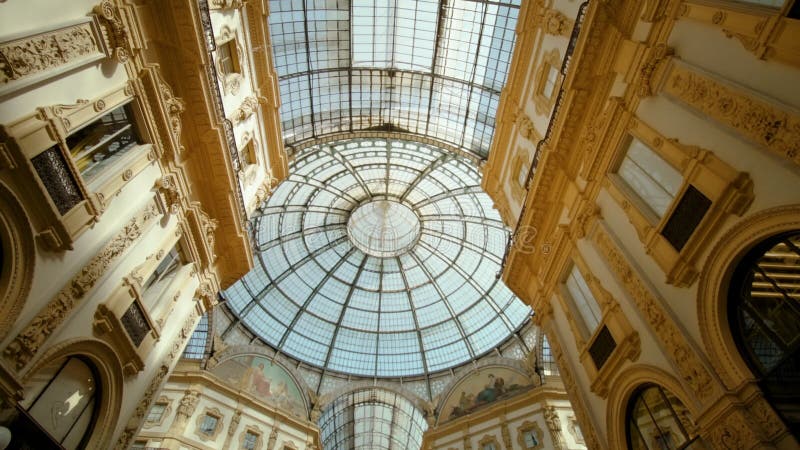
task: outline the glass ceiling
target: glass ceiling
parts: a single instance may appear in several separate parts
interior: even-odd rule
[[[223,294],[231,308],[251,330],[280,351],[322,369],[362,376],[393,377],[421,375],[455,367],[489,352],[516,331],[532,313],[497,277],[508,233],[488,196],[481,190],[479,170],[466,158],[436,147],[406,141],[360,139],[309,147],[297,153],[288,179],[279,185],[257,214],[254,229],[259,264]]]
[[[500,92],[505,82],[513,47],[520,0],[481,1],[471,0],[389,0],[378,2],[363,0],[270,0],[269,23],[276,67],[279,77],[283,136],[287,147],[299,148],[305,142],[327,135],[364,130],[402,131],[432,137],[472,152],[483,159],[487,157],[493,133]]]

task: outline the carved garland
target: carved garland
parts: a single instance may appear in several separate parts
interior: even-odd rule
[[[659,338],[665,349],[674,362],[679,371],[680,375],[700,401],[708,400],[717,390],[711,375],[699,359],[694,351],[684,338],[681,331],[660,304],[656,298],[644,284],[602,226],[597,228],[593,238],[601,254],[605,255],[610,266],[637,306],[652,329]]]
[[[40,33],[0,43],[0,92],[8,92],[35,81],[52,77],[70,68],[82,65],[106,57],[105,49],[102,43],[99,29],[96,20],[89,19],[81,23],[65,26]]]
[[[664,91],[719,122],[732,128],[745,137],[763,146],[778,155],[800,165],[800,114],[782,108],[773,103],[759,99],[752,95],[748,95],[744,90],[725,85],[707,75],[701,74],[686,67],[674,67],[668,78]]]
[[[157,209],[154,203],[150,202],[147,206],[126,224],[120,233],[113,238],[40,312],[30,323],[8,346],[3,353],[4,357],[13,362],[15,368],[19,370],[26,366],[38,351],[42,344],[65,319],[70,312],[86,295],[103,275],[109,266],[123,254],[149,227],[157,215]]]

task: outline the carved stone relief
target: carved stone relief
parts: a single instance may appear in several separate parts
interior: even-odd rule
[[[149,226],[158,213],[155,204],[151,202],[145,209],[132,218],[112,240],[85,266],[70,281],[37,315],[29,324],[8,346],[3,353],[4,357],[13,362],[14,367],[19,370],[26,366],[38,351],[43,343],[66,318],[73,309],[95,285],[112,263],[116,261],[130,246],[134,244]]]
[[[719,122],[730,127],[746,138],[795,163],[800,165],[800,116],[792,111],[786,110],[773,103],[758,98],[741,89],[721,83],[710,76],[696,72],[687,67],[680,66],[673,69],[667,80],[664,91]]]
[[[91,20],[80,23],[61,27],[36,34],[0,43],[0,93],[6,93],[35,81],[52,77],[72,68],[107,57],[97,22]]]

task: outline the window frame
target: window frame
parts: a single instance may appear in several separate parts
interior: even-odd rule
[[[521,449],[530,450],[539,450],[544,448],[544,433],[538,422],[526,420],[517,428],[517,441]],[[537,440],[537,444],[532,447],[527,447],[525,440],[525,433],[533,433]]]
[[[194,434],[199,437],[203,441],[215,441],[221,432],[223,426],[224,416],[218,408],[214,407],[210,408],[207,405],[202,412],[198,416],[195,423]],[[212,417],[216,419],[216,422],[213,430],[209,430],[210,432],[203,431],[203,426],[207,417]]]
[[[608,398],[610,381],[621,368],[625,360],[634,361],[638,358],[641,350],[639,335],[632,327],[625,314],[621,312],[617,301],[602,284],[592,271],[577,249],[573,249],[571,256],[564,261],[555,295],[565,313],[579,353],[579,358],[591,382],[590,390],[603,398]],[[566,286],[566,279],[575,268],[579,271],[599,308],[600,319],[595,329],[590,330],[585,323],[575,301]],[[611,338],[614,345],[605,356],[600,367],[596,364],[593,351],[600,347],[594,347],[596,343],[602,344]]]
[[[561,72],[562,58],[558,49],[555,48],[543,53],[540,65],[536,74],[536,79],[533,98],[535,109],[538,114],[546,115],[555,105],[564,77]],[[552,92],[547,96],[545,91],[549,83],[549,75],[554,72],[556,73],[556,78],[552,84]]]
[[[52,250],[69,249],[74,241],[93,224],[99,220],[108,204],[127,183],[157,158],[152,142],[152,132],[142,108],[142,98],[135,85],[127,83],[89,101],[82,100],[74,104],[61,104],[38,107],[36,112],[1,127],[6,142],[16,160],[21,163],[12,168],[22,177],[31,181],[31,189],[24,192],[26,204],[34,205],[32,213],[38,216],[44,245]],[[136,143],[89,180],[79,170],[67,141],[73,135],[119,107],[127,107],[130,112],[131,124],[137,135]],[[60,204],[56,195],[63,192],[70,197],[60,200],[68,203]]]
[[[748,209],[754,198],[752,181],[746,173],[738,171],[714,155],[711,151],[695,146],[689,146],[664,136],[637,118],[632,116],[629,121],[621,123],[615,152],[611,159],[604,185],[607,191],[628,217],[645,249],[665,273],[667,283],[680,287],[688,287],[697,279],[698,271],[695,266],[700,255],[718,229],[718,225],[730,214],[741,215]],[[628,185],[617,172],[626,154],[633,138],[640,141],[681,174],[682,182],[662,217],[658,217],[651,209]],[[695,223],[690,235],[684,237],[678,250],[668,237],[675,229],[669,221],[675,217],[687,218],[676,213],[687,198],[700,198],[708,202],[702,215]]]
[[[215,36],[216,49],[214,53],[215,66],[218,74],[218,77],[222,85],[224,94],[237,95],[241,88],[245,72],[245,67],[244,52],[239,43],[238,31],[226,25],[221,28],[219,35]],[[225,54],[230,54],[230,61],[234,71],[228,71],[223,64],[229,59],[225,57]],[[225,49],[222,55],[219,50],[223,48]]]

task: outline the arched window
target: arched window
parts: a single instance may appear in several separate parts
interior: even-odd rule
[[[21,403],[29,418],[36,422],[41,430],[47,433],[53,441],[57,442],[67,449],[80,449],[85,447],[93,430],[101,395],[99,377],[93,365],[82,357],[71,356],[48,366],[39,371],[30,382],[25,398]]]
[[[632,450],[690,450],[707,449],[694,431],[695,427],[687,409],[674,395],[657,385],[648,384],[639,388],[631,398],[626,416],[627,420],[626,428],[628,448]]]
[[[800,231],[794,231],[769,238],[757,245],[746,254],[732,274],[728,303],[730,327],[738,349],[758,380],[759,385],[767,399],[782,417],[795,436],[800,436],[800,412],[797,407],[800,402],[800,293]]]

